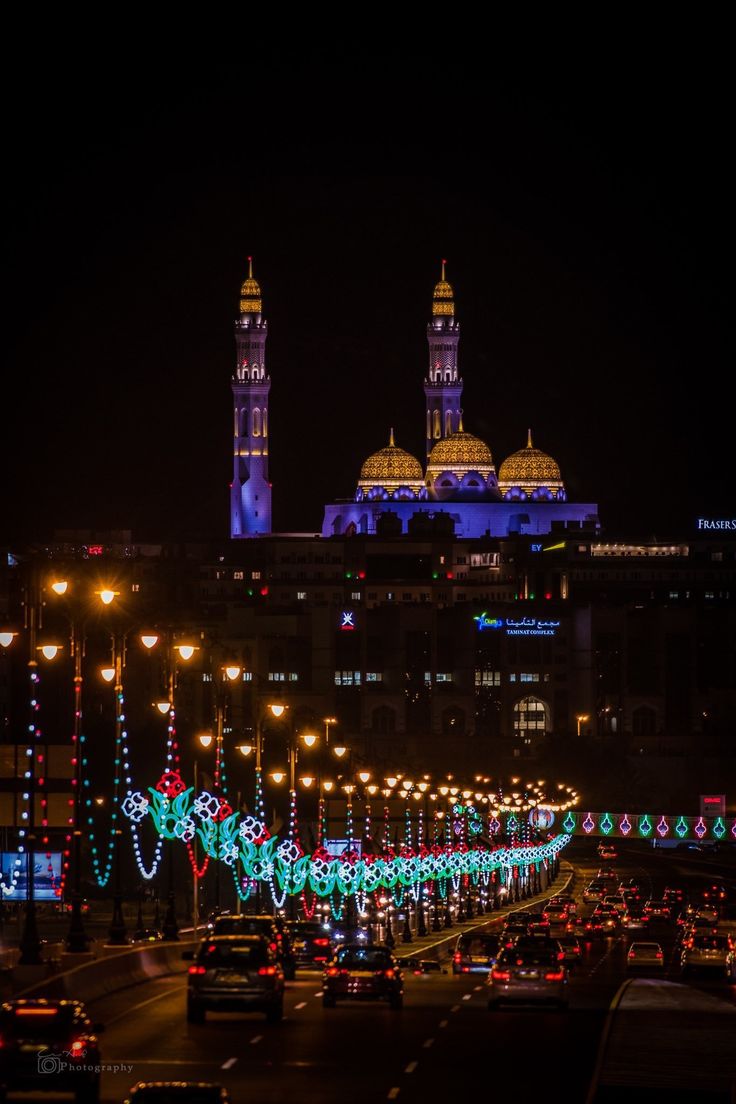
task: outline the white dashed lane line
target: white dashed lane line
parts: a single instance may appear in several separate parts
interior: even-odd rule
[[[221,1069],[226,1070],[232,1068],[239,1059],[236,1057],[231,1057],[222,1064]]]
[[[452,1007],[451,1006],[450,1012],[453,1013],[459,1011],[461,1006],[459,1004]]]
[[[393,1087],[388,1091],[387,1098],[390,1100],[396,1099],[400,1092],[400,1087]]]
[[[434,1038],[428,1038],[423,1044],[423,1048],[427,1049],[431,1047],[432,1046],[434,1042]]]
[[[414,1060],[409,1063],[404,1071],[406,1074],[410,1074],[414,1072],[418,1066],[418,1061]]]
[[[467,1001],[471,999],[473,994],[469,993],[463,995],[462,998],[463,1001]]]
[[[315,998],[321,998],[323,995],[323,991],[317,991],[315,994]]]
[[[250,1041],[250,1045],[254,1045],[262,1041],[263,1037],[262,1035],[256,1035],[258,1036],[254,1036]]]
[[[473,991],[476,992],[477,992],[481,991],[483,987],[480,985],[476,986],[475,986]]]
[[[306,1007],[307,1006],[306,1002],[300,1002],[294,1006],[296,1010],[300,1010]]]
[[[440,1021],[439,1026],[440,1029],[446,1028],[448,1025],[449,1021],[447,1020],[442,1020],[444,1021]]]

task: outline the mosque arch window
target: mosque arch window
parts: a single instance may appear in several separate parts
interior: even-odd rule
[[[265,439],[268,435],[268,415],[267,408],[264,408],[262,414],[262,434]]]
[[[252,418],[252,433],[254,437],[259,437],[261,434],[261,413],[259,408],[254,408]]]
[[[445,436],[451,435],[452,431],[452,416],[451,411],[445,411]]]
[[[426,413],[426,434],[427,438],[430,438],[432,434],[431,419],[431,411],[428,409]]]
[[[393,734],[396,729],[396,711],[388,706],[380,706],[372,711],[371,716],[371,728],[372,732],[386,735]]]
[[[657,726],[657,717],[656,710],[647,706],[641,706],[633,710],[632,717],[632,728],[634,737],[647,737],[655,735]]]
[[[433,416],[433,434],[434,438],[439,439],[441,436],[441,414],[439,410],[435,410]]]
[[[249,414],[247,406],[241,409],[240,414],[240,423],[239,436],[248,436]]]
[[[545,702],[533,695],[522,699],[514,704],[513,730],[517,746],[516,751],[521,750],[521,754],[530,754],[534,742],[545,735],[550,726],[549,709]]]

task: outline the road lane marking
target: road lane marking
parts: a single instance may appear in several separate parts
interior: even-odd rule
[[[440,1021],[439,1028],[446,1028],[448,1025],[449,1021],[447,1020]]]
[[[294,1006],[296,1010],[300,1010],[306,1007],[307,1006],[306,1002],[300,1002]]]
[[[250,1044],[253,1045],[258,1043],[263,1040],[263,1036],[261,1035],[256,1035],[258,1036],[254,1036],[250,1041]]]
[[[453,1013],[459,1011],[461,1006],[459,1004],[452,1007],[451,1006],[450,1012]]]
[[[173,987],[164,992],[140,1002],[136,1005],[130,1006],[123,1012],[115,1016],[106,1019],[105,1023],[107,1027],[115,1023],[124,1018],[129,1018],[131,1013],[136,1010],[163,998],[171,996],[184,988],[183,982],[180,986]]]
[[[319,991],[315,993],[315,998],[321,998],[323,995],[323,991]]]
[[[231,1057],[222,1064],[221,1069],[226,1070],[231,1068],[238,1061],[238,1057]]]
[[[480,985],[476,986],[475,986],[473,991],[476,992],[477,992],[481,991],[483,987]]]
[[[465,1001],[469,1000],[473,997],[471,993],[467,993],[462,996],[462,1000]]]
[[[400,1092],[400,1087],[394,1087],[389,1090],[387,1098],[391,1100],[396,1099]]]
[[[434,1042],[434,1038],[429,1038],[423,1043],[423,1047],[428,1049],[432,1046]]]
[[[414,1072],[418,1066],[419,1062],[413,1059],[407,1066],[404,1072],[407,1074],[410,1074]]]

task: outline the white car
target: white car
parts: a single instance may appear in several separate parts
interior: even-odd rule
[[[681,959],[682,976],[687,977],[690,973],[698,970],[709,971],[717,971],[728,979],[736,978],[736,956],[730,936],[724,933],[700,935],[694,937],[691,944],[683,949]]]
[[[664,953],[660,944],[652,942],[635,942],[630,945],[627,955],[627,970],[634,972],[641,969],[660,971],[664,969]]]

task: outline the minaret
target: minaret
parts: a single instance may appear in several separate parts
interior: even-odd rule
[[[442,260],[441,278],[434,288],[432,308],[432,319],[427,328],[429,351],[429,372],[424,384],[426,400],[426,446],[427,460],[434,444],[439,440],[459,430],[461,418],[461,408],[460,403],[463,384],[458,374],[457,359],[459,336],[459,326],[454,317],[454,292],[445,277],[446,260]]]
[[[249,273],[241,288],[240,314],[235,323],[235,335],[237,358],[232,380],[234,411],[234,467],[231,488],[231,538],[256,537],[271,531],[271,487],[268,477],[268,448],[269,440],[268,399],[270,384],[265,365],[265,346],[267,334],[267,323],[262,317],[261,289],[253,277],[252,260],[249,256]]]

